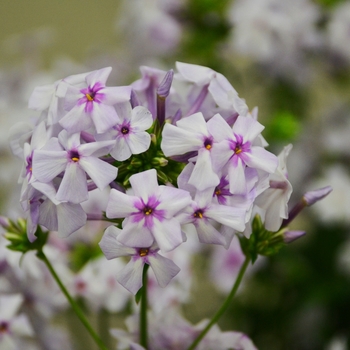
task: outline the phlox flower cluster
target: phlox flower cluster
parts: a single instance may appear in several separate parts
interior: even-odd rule
[[[177,71],[165,71],[145,66],[141,67],[141,78],[127,86],[106,86],[111,67],[67,77],[49,85],[35,88],[29,100],[29,108],[38,112],[38,117],[31,129],[18,125],[13,128],[10,138],[12,150],[24,162],[20,178],[22,184],[20,202],[27,216],[27,234],[30,242],[35,242],[38,225],[55,232],[65,238],[84,227],[88,220],[103,220],[109,223],[99,244],[107,260],[126,257],[128,262],[116,265],[116,280],[135,296],[142,286],[144,268],[147,264],[153,272],[155,282],[165,288],[180,271],[173,258],[182,246],[194,239],[201,243],[219,246],[229,249],[235,234],[250,236],[253,215],[258,212],[265,223],[266,229],[275,232],[279,230],[284,220],[288,219],[288,203],[292,190],[286,167],[286,159],[291,149],[290,144],[277,156],[267,150],[267,143],[261,134],[264,127],[258,120],[256,108],[251,111],[227,79],[221,74],[207,67],[177,62]],[[77,275],[68,279],[74,295],[88,298],[95,309],[102,307],[118,312],[125,305],[127,298],[117,287],[105,264],[106,260],[100,258],[90,263]],[[224,334],[217,328],[209,333],[201,348],[208,349],[219,339],[224,350],[227,340],[243,349],[254,349],[252,343],[240,333]],[[185,327],[193,340],[205,325],[191,326],[174,313],[174,324]],[[109,190],[108,202],[103,209],[92,204],[99,192],[102,199]],[[160,335],[155,337],[154,344],[163,337],[163,331],[156,322],[152,325]],[[165,299],[179,301],[175,287]],[[173,348],[171,338],[155,348]],[[98,278],[108,291],[91,282]],[[188,286],[182,290],[187,293]]]
[[[266,143],[261,134],[264,128],[257,120],[257,110],[249,111],[245,102],[223,75],[209,68],[177,62],[177,73],[141,66],[142,78],[128,86],[108,87],[107,82],[111,67],[67,77],[48,86],[36,87],[30,98],[29,106],[40,114],[31,132],[16,126],[11,137],[11,145],[14,153],[23,159],[21,204],[28,217],[27,233],[30,241],[34,241],[37,224],[66,237],[84,226],[88,218],[103,218],[103,213],[85,212],[81,204],[88,201],[91,190],[111,188],[109,199],[105,212],[106,220],[115,220],[119,225],[108,227],[99,245],[108,259],[129,255],[131,260],[118,276],[118,281],[134,294],[140,289],[143,264],[151,265],[160,286],[166,286],[180,270],[172,261],[159,254],[170,252],[186,241],[188,232],[196,232],[200,243],[221,245],[228,248],[235,232],[248,232],[253,209],[257,204],[266,215],[266,222],[271,230],[277,231],[288,215],[287,204],[291,191],[291,186],[286,177],[285,160],[290,148],[278,157],[266,150]]]

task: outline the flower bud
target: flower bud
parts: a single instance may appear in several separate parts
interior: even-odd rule
[[[288,244],[298,239],[306,234],[306,232],[304,231],[287,231],[283,233],[283,236],[284,242]]]
[[[330,186],[326,186],[326,187],[311,191],[305,193],[303,197],[304,201],[305,201],[307,206],[310,206],[322,199],[326,197],[332,190],[332,187]]]

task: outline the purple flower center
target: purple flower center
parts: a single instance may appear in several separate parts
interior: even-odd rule
[[[0,334],[3,333],[7,333],[9,330],[9,323],[6,321],[1,321],[0,324]]]
[[[220,180],[220,182],[216,187],[213,194],[213,197],[216,196],[219,203],[221,204],[225,204],[227,203],[227,199],[226,196],[232,196],[228,188],[229,183],[227,179],[224,177],[223,176]]]
[[[78,100],[78,105],[85,104],[85,112],[91,112],[93,108],[93,102],[99,103],[103,100],[104,96],[104,94],[100,92],[104,87],[99,81],[92,86],[88,86],[87,88],[80,90],[80,91],[84,96]]]
[[[129,128],[125,126],[124,125],[121,129],[121,133],[124,135],[128,134],[129,132]]]
[[[69,150],[69,158],[74,162],[78,162],[80,158],[80,154],[75,150],[71,150],[70,152]]]
[[[230,147],[233,151],[235,156],[245,152],[249,152],[250,150],[251,144],[249,141],[244,143],[243,136],[235,134],[236,140],[236,141],[231,140],[230,143]]]
[[[213,140],[211,138],[207,138],[205,139],[203,144],[206,149],[209,150],[212,148]]]
[[[157,207],[160,203],[155,196],[150,196],[147,203],[145,203],[142,199],[135,203],[135,207],[139,210],[137,213],[132,214],[134,222],[138,222],[142,220],[144,220],[144,226],[145,226],[150,229],[153,227],[153,220],[156,219],[160,221],[164,219],[165,215],[165,211],[157,209]]]
[[[144,257],[148,255],[149,253],[149,248],[140,248],[138,251],[138,253],[140,257]]]
[[[197,218],[202,219],[203,217],[204,211],[201,209],[199,209],[195,211],[193,215],[194,218]]]
[[[132,128],[130,124],[130,121],[124,120],[122,123],[115,126],[114,127],[115,131],[116,129],[118,133],[120,133],[119,135],[122,134],[122,136],[127,136],[131,131],[132,133]],[[117,138],[118,136],[118,134],[117,133]]]

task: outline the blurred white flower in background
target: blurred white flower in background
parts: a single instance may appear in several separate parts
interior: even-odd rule
[[[321,222],[332,222],[349,223],[350,218],[349,214],[350,202],[350,178],[349,173],[343,165],[335,165],[327,169],[323,178],[315,181],[309,188],[320,188],[329,185],[333,187],[333,193],[323,200],[319,202],[317,206],[312,207]]]
[[[328,21],[326,36],[327,44],[330,50],[337,54],[346,61],[350,61],[350,44],[349,46],[350,38],[350,2],[346,1],[340,3],[334,9],[331,13],[329,23]]]
[[[288,74],[288,68],[298,71],[299,65],[303,58],[302,50],[317,48],[321,43],[321,39],[316,30],[316,23],[320,15],[318,7],[309,0],[238,0],[233,2],[229,14],[229,20],[233,26],[232,38],[235,51],[241,54],[251,57],[252,59],[265,64],[272,64],[271,68],[280,73]]]

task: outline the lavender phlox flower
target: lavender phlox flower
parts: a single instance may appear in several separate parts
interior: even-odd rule
[[[197,191],[194,199],[191,204],[185,212],[181,214],[181,219],[184,224],[188,224],[190,223],[194,225],[198,234],[198,238],[201,243],[216,244],[227,246],[227,237],[219,229],[218,224],[224,225],[241,232],[245,227],[245,218],[246,210],[241,208],[237,208],[229,206],[217,204],[213,203],[213,196],[214,188],[210,188],[204,191]],[[232,237],[229,237],[229,241],[233,238]]]
[[[74,86],[78,86],[84,82],[86,77],[90,73],[83,73],[81,74],[73,75],[57,81],[53,84],[41,86],[36,87],[31,95],[29,99],[28,108],[39,111],[46,111],[47,115],[47,121],[48,125],[52,125],[57,123],[64,115],[66,113],[64,109],[63,97],[66,95],[67,89],[70,85]]]
[[[180,270],[172,261],[158,254],[159,248],[156,244],[149,246],[138,248],[127,247],[121,244],[117,238],[123,231],[113,226],[109,226],[106,230],[99,245],[108,260],[123,256],[129,256],[132,258],[129,262],[123,269],[118,272],[117,278],[118,282],[133,294],[136,294],[138,290],[142,287],[142,274],[144,265],[148,264],[153,271],[160,286],[165,287]]]
[[[292,186],[288,179],[288,174],[286,164],[287,158],[292,148],[291,144],[287,145],[278,156],[279,163],[275,172],[269,176],[269,188],[267,189],[257,197],[255,204],[257,205],[265,211],[264,220],[265,228],[270,231],[278,231],[281,225],[283,220],[288,218],[288,204],[292,191]]]
[[[218,142],[212,152],[212,160],[214,169],[224,172],[224,166],[228,173],[230,185],[230,192],[233,194],[247,194],[247,185],[245,175],[245,167],[249,167],[262,170],[272,174],[276,169],[278,164],[278,160],[276,156],[266,150],[262,147],[253,145],[254,141],[264,128],[260,123],[251,118],[243,117],[239,116],[231,129],[225,120],[217,113],[210,121],[212,124],[211,132],[213,136]]]
[[[68,112],[59,122],[62,127],[70,133],[76,133],[94,127],[97,133],[101,133],[105,132],[115,125],[119,119],[114,107],[115,103],[124,102],[130,100],[131,88],[127,86],[119,87],[106,87],[105,85],[112,68],[108,67],[102,69],[90,72],[85,78],[85,87],[80,89],[74,86],[70,85],[65,96],[65,108]]]
[[[49,182],[64,171],[63,178],[56,196],[57,200],[62,201],[68,201],[74,203],[80,203],[88,199],[87,174],[100,190],[104,188],[117,177],[118,169],[98,158],[99,157],[107,154],[116,141],[103,141],[80,144],[80,133],[69,135],[64,129],[59,135],[58,139],[52,138],[51,146],[41,150],[35,150],[33,158],[33,173],[37,180],[45,183]]]
[[[133,195],[129,195],[112,189],[106,212],[108,218],[126,218],[123,222],[123,230],[117,239],[122,243],[130,247],[137,248],[148,247],[152,245],[155,240],[162,251],[171,251],[183,242],[183,236],[181,231],[180,222],[176,216],[190,204],[191,200],[189,192],[168,186],[159,186],[157,180],[157,173],[155,169],[142,172],[132,175],[129,180],[133,190]]]
[[[193,151],[198,151],[197,157],[191,159],[191,161],[195,161],[195,166],[188,182],[200,190],[204,190],[209,187],[217,185],[219,182],[219,176],[212,170],[211,152],[216,146],[215,140],[211,134],[211,122],[206,122],[202,114],[203,113],[197,113],[177,121],[176,126],[169,124],[165,124],[162,135],[161,147],[165,156],[169,157],[177,155],[181,155]]]
[[[144,152],[149,148],[151,140],[150,134],[145,131],[151,127],[153,120],[151,113],[143,106],[138,106],[132,109],[129,102],[124,103],[120,103],[116,105],[116,110],[120,119],[106,134],[96,135],[96,141],[105,140],[116,140],[116,142],[110,153],[112,157],[119,161],[123,161],[129,158],[133,154],[139,154]]]

